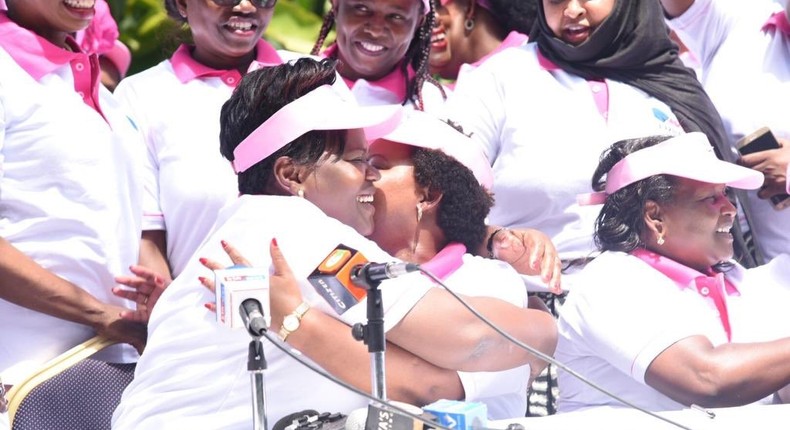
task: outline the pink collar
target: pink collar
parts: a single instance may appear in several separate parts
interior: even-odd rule
[[[508,35],[497,48],[488,54],[484,56],[477,61],[471,64],[471,66],[476,67],[480,66],[482,64],[492,56],[508,48],[520,46],[528,40],[528,36],[521,33],[515,31],[511,31]],[[556,64],[554,67],[557,68]]]
[[[785,11],[780,11],[773,14],[767,21],[762,28],[762,31],[768,31],[774,29],[782,33],[786,36],[790,36],[790,22]]]
[[[398,101],[406,99],[406,80],[399,66],[396,66],[394,70],[385,76],[375,81],[371,81],[365,80],[370,86],[384,89],[396,96]],[[320,55],[325,58],[336,57],[337,51],[337,44],[332,44]],[[410,64],[407,68],[408,78],[411,81],[416,75]],[[347,86],[352,89],[358,81],[351,80],[344,77],[343,79]]]
[[[9,19],[6,12],[0,12],[0,44],[10,55],[14,60],[18,64],[37,81],[58,68],[76,59],[82,59],[88,63],[88,55],[80,51],[79,46],[70,36],[66,41],[75,52],[61,48],[55,45],[31,31],[20,26]]]
[[[422,268],[428,271],[443,281],[463,265],[462,257],[466,253],[466,249],[464,245],[459,243],[451,243],[446,246],[429,261],[421,265]]]
[[[719,314],[720,320],[730,342],[732,333],[726,302],[723,292],[728,296],[741,295],[736,287],[721,273],[715,273],[710,269],[704,274],[666,257],[644,249],[636,249],[630,253],[640,259],[675,282],[679,288],[684,289],[694,287],[700,296],[712,300]]]
[[[242,77],[238,70],[217,70],[196,61],[192,56],[190,46],[182,44],[175,52],[170,59],[170,61],[175,73],[180,82],[185,83],[195,79],[211,77],[221,77],[223,82],[230,87],[235,87]],[[283,61],[275,49],[261,38],[256,45],[256,60],[257,66],[271,66],[283,64]]]

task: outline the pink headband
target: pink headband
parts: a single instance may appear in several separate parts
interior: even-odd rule
[[[493,172],[487,157],[478,146],[473,143],[468,137],[436,117],[421,111],[410,111],[404,114],[404,119],[398,127],[390,133],[381,137],[371,144],[371,148],[383,141],[388,141],[430,149],[437,149],[454,158],[471,170],[480,184],[490,190],[493,183]]]
[[[477,6],[484,8],[490,11],[492,8],[490,2],[487,0],[477,0],[476,2]],[[455,0],[440,0],[440,4],[443,6]],[[519,0],[511,0],[514,1],[521,1]]]
[[[704,133],[694,132],[674,137],[651,147],[639,150],[628,155],[613,166],[607,173],[605,191],[579,195],[576,201],[581,205],[603,204],[607,196],[631,184],[654,175],[665,174],[682,177],[706,183],[721,184],[744,189],[755,189],[760,187],[764,180],[763,174],[754,170],[718,159]]]
[[[243,172],[309,131],[318,130],[341,130],[365,128],[367,140],[372,140],[393,130],[400,120],[403,108],[399,105],[359,106],[349,91],[341,93],[341,89],[331,85],[323,85],[288,104],[276,112],[241,142],[234,151],[234,159],[233,166],[236,173]]]

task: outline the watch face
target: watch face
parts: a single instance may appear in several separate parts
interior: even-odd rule
[[[283,327],[290,332],[292,332],[299,328],[300,323],[299,319],[294,315],[287,315],[283,320]]]

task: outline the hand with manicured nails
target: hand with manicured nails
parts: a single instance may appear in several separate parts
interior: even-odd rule
[[[555,247],[548,236],[538,230],[530,229],[502,229],[495,234],[492,241],[492,255],[499,260],[507,262],[523,275],[540,275],[542,280],[546,283],[550,291],[556,294],[561,293],[561,263]]]

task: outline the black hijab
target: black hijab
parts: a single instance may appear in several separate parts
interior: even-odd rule
[[[616,0],[611,13],[594,31],[586,42],[576,46],[570,45],[555,36],[547,24],[542,0],[538,0],[538,15],[530,35],[530,40],[537,43],[541,54],[564,70],[587,79],[606,78],[629,84],[644,91],[669,106],[686,132],[699,131],[705,133],[724,158],[732,161],[732,146],[726,137],[722,120],[710,99],[695,76],[692,70],[684,66],[678,56],[678,47],[669,37],[662,9],[658,0]]]

